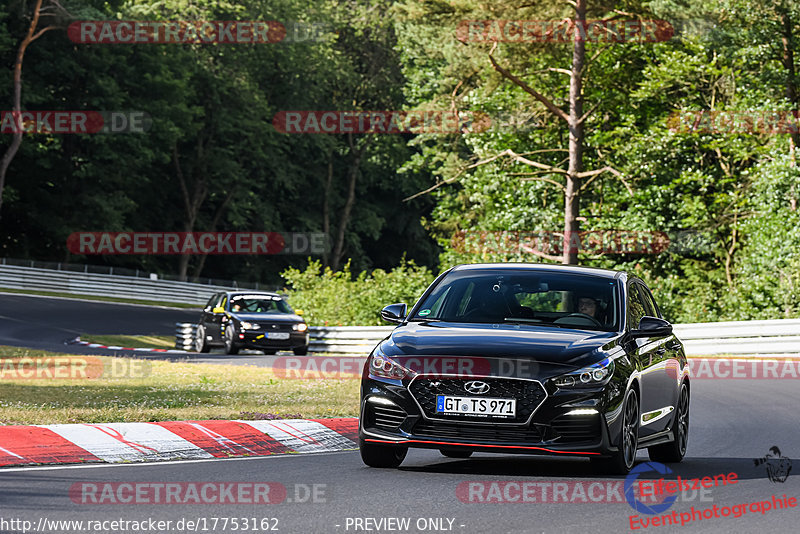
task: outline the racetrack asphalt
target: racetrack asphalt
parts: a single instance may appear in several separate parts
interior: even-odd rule
[[[217,350],[207,354],[192,353],[178,354],[148,353],[95,348],[66,343],[83,333],[113,335],[151,335],[174,336],[176,322],[198,322],[201,309],[184,309],[92,301],[69,298],[34,296],[4,293],[0,289],[0,345],[17,346],[63,353],[100,355],[206,363],[265,366],[271,366],[277,357],[249,351],[233,356],[226,355]]]
[[[471,502],[457,491],[461,483],[511,481],[545,484],[555,481],[619,482],[625,479],[594,474],[586,460],[479,453],[469,460],[446,459],[436,451],[411,450],[400,469],[383,470],[364,467],[357,452],[133,465],[0,469],[0,518],[19,518],[38,523],[40,518],[69,520],[156,519],[173,521],[239,517],[278,518],[278,532],[301,533],[400,532],[443,532],[428,528],[417,528],[416,521],[424,518],[453,519],[449,533],[630,532],[630,516],[637,514],[627,502],[529,502],[491,503]],[[672,466],[665,479],[705,477],[736,472],[736,484],[712,488],[703,494],[688,491],[660,516],[675,510],[678,514],[703,509],[770,500],[773,495],[800,498],[799,456],[800,440],[800,416],[795,408],[800,402],[800,392],[792,380],[708,380],[698,383],[693,390],[689,447],[685,461]],[[287,489],[286,499],[276,504],[85,504],[71,500],[68,491],[75,483],[138,482],[189,482],[277,482]],[[650,532],[796,532],[800,507],[774,511],[708,519],[685,525],[641,529]],[[775,444],[796,466],[785,482],[769,481],[765,465],[758,465],[752,460],[763,457]],[[411,518],[409,530],[356,528],[355,518]],[[303,499],[316,484],[318,498]],[[640,462],[647,459],[645,452],[640,450]],[[235,532],[230,526],[216,532]],[[653,472],[646,478],[658,478]]]

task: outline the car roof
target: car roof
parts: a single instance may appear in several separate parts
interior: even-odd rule
[[[488,263],[462,264],[455,266],[452,270],[456,271],[483,270],[519,270],[542,271],[560,272],[589,275],[610,279],[627,278],[627,273],[623,271],[581,266],[571,265],[536,263],[517,263],[507,262],[505,263]]]

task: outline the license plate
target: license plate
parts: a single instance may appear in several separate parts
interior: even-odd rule
[[[268,339],[282,340],[286,340],[290,338],[290,334],[289,333],[279,332],[271,332],[266,334]]]
[[[450,414],[477,415],[482,415],[513,418],[516,414],[516,399],[489,398],[475,397],[460,397],[439,395],[437,398],[437,413]]]

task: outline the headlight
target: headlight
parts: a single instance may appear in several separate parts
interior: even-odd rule
[[[240,324],[242,329],[245,330],[256,330],[260,328],[260,326],[261,325],[242,321]]]
[[[614,370],[614,360],[607,358],[590,366],[556,377],[552,381],[558,388],[587,387],[592,387],[601,386],[609,382]]]
[[[305,332],[308,328],[307,324],[305,323],[297,323],[299,324],[295,324],[292,326],[293,330],[301,332]]]
[[[382,353],[379,348],[374,351],[369,360],[369,373],[372,377],[396,380],[401,380],[408,377],[413,377],[416,373],[402,366]]]

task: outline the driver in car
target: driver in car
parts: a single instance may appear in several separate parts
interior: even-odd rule
[[[593,318],[597,319],[598,304],[596,300],[592,298],[588,297],[582,297],[578,299],[577,312],[583,314],[587,315]]]

